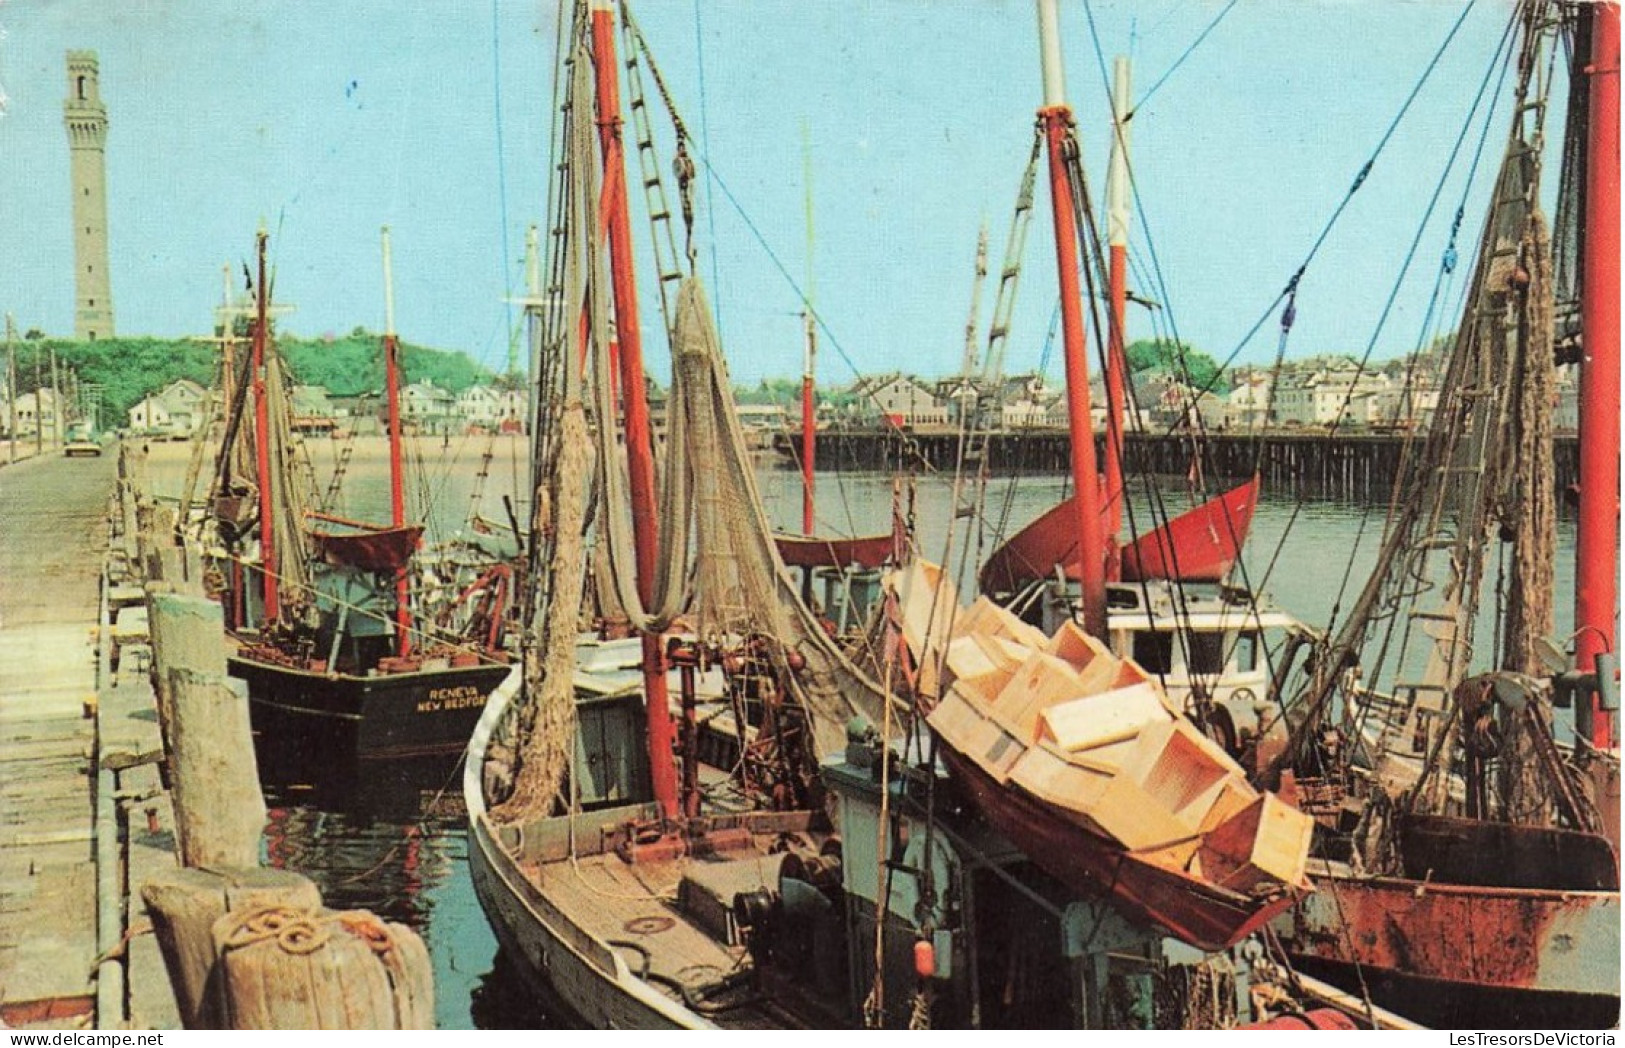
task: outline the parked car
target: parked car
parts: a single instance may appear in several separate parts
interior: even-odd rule
[[[64,457],[99,457],[102,453],[102,445],[89,430],[78,427],[70,427],[65,436],[63,451]]]

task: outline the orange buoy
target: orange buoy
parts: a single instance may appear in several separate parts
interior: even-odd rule
[[[934,946],[930,940],[921,938],[914,945],[914,966],[917,975],[922,978],[933,978],[936,970]]]

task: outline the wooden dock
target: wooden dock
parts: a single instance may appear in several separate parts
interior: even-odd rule
[[[59,1028],[174,1028],[178,1021],[160,957],[128,890],[150,870],[175,864],[167,798],[160,792],[156,765],[139,759],[160,747],[138,616],[125,617],[126,648],[115,672],[111,646],[120,606],[140,603],[140,589],[117,585],[120,568],[127,560],[111,509],[116,477],[114,449],[99,459],[43,456],[0,467],[0,1016],[8,1025]],[[115,584],[104,582],[111,566]]]
[[[1210,481],[1239,481],[1259,472],[1267,493],[1356,499],[1388,494],[1409,442],[1413,456],[1420,451],[1421,436],[1348,429],[1332,434],[1314,430],[1284,429],[1265,433],[1211,432],[1202,435],[1201,467]],[[957,431],[945,427],[935,430],[829,430],[818,433],[816,453],[819,469],[873,471],[917,470],[953,472],[961,445]],[[1070,467],[1070,438],[1064,429],[1034,428],[994,432],[987,437],[986,466],[994,476],[1028,473],[1065,473]],[[1183,477],[1189,474],[1193,459],[1190,433],[1130,433],[1124,440],[1125,468],[1132,473]],[[1577,481],[1578,441],[1572,433],[1554,439],[1554,458],[1560,491]],[[800,455],[800,434],[779,433],[772,444],[781,464],[795,467]],[[1103,437],[1097,437],[1097,454],[1103,462]]]
[[[60,1023],[90,1013],[91,969],[97,952],[92,758],[96,677],[95,644],[106,508],[114,477],[111,460],[41,458],[0,469],[0,1000],[9,1023],[38,1016]]]

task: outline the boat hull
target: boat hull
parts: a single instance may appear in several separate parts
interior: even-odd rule
[[[1122,548],[1119,559],[1121,580],[1128,582],[1157,579],[1169,579],[1186,582],[1221,582],[1234,563],[1249,530],[1258,494],[1256,478],[1179,516]],[[1066,500],[1034,520],[990,555],[978,575],[984,593],[1013,592],[1028,582],[1051,575],[1059,564],[1074,581],[1080,574],[1076,498]]]
[[[477,719],[468,742],[461,786],[468,819],[468,862],[475,893],[505,957],[516,974],[539,999],[554,1003],[585,1028],[659,1030],[711,1027],[705,1019],[635,978],[623,960],[554,906],[529,880],[511,851],[502,844],[487,813],[484,788],[487,759],[492,740],[520,689],[520,674],[515,670],[492,694]],[[626,809],[595,812],[595,822],[631,815]]]
[[[896,544],[895,536],[888,534],[847,538],[804,536],[775,533],[773,538],[780,557],[787,567],[844,569],[853,566],[869,569],[881,567],[892,557]]]
[[[1439,884],[1401,878],[1365,877],[1324,872],[1314,878],[1318,890],[1273,924],[1289,954],[1349,988],[1362,977],[1378,1002],[1427,1025],[1535,1027],[1612,1025],[1618,1022],[1620,1002],[1620,911],[1617,891],[1562,891]]]
[[[511,667],[494,664],[361,677],[344,674],[331,675],[234,656],[228,658],[228,673],[246,682],[256,743],[269,755],[290,749],[376,759],[458,754],[464,750],[488,696],[509,673]]]
[[[569,920],[532,887],[506,850],[495,840],[489,820],[482,815],[470,818],[468,862],[475,893],[506,958],[533,993],[568,1010],[572,1018],[586,1028],[652,1030],[708,1028],[710,1024],[634,979],[626,965]]]
[[[938,751],[988,822],[1040,867],[1073,890],[1087,895],[1108,896],[1131,916],[1164,928],[1178,938],[1207,950],[1222,950],[1264,925],[1292,905],[1289,895],[1259,907],[1246,897],[1220,892],[1210,885],[1144,861],[1085,832],[1020,791],[1001,785],[970,760],[945,745]]]

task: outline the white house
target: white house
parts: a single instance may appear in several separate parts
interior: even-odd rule
[[[429,381],[408,384],[401,392],[401,412],[404,418],[421,422],[428,422],[441,420],[454,415],[458,402],[452,394]]]
[[[1224,398],[1223,423],[1225,428],[1253,429],[1271,424],[1273,412],[1271,400],[1273,386],[1269,373],[1255,370],[1238,377],[1240,381]]]
[[[874,423],[885,421],[897,426],[945,425],[948,420],[948,409],[930,386],[911,376],[894,373],[860,379],[851,389],[855,402],[855,413],[859,420]]]
[[[202,404],[207,393],[201,385],[188,379],[178,379],[160,391],[150,394],[129,409],[127,413],[129,429],[138,432],[152,432],[170,435],[188,435],[196,432],[207,421],[202,416]]]
[[[57,433],[57,422],[59,415],[59,401],[55,392],[49,388],[39,388],[37,401],[35,391],[20,392],[13,401],[0,402],[0,431],[10,426],[15,411],[16,436],[32,438],[43,431],[43,435],[49,437]]]
[[[494,426],[501,417],[502,403],[501,393],[492,387],[481,384],[474,384],[456,395],[456,413],[468,423],[476,425]]]
[[[1375,396],[1391,388],[1392,384],[1383,374],[1362,370],[1350,363],[1345,367],[1335,367],[1302,372],[1283,378],[1275,393],[1275,408],[1278,421],[1285,425],[1325,426],[1340,421],[1369,422],[1375,420],[1378,401]]]

